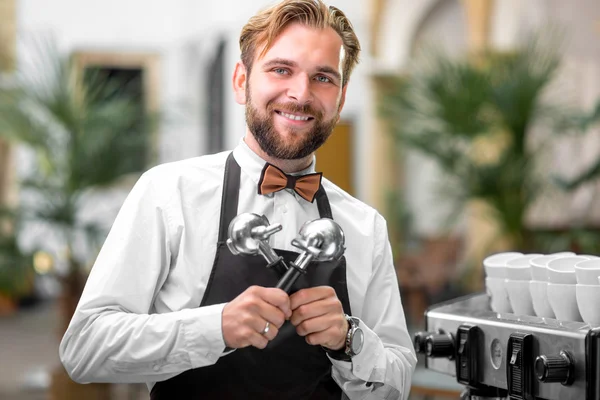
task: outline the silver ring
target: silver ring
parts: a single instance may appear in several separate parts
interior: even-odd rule
[[[270,324],[267,320],[265,327],[261,332],[261,334],[265,335],[266,334],[269,332],[270,326]]]

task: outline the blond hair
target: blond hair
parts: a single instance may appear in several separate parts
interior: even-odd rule
[[[241,54],[241,59],[246,68],[250,71],[255,58],[256,51],[259,46],[264,45],[262,52],[258,55],[260,59],[270,48],[278,36],[290,23],[297,22],[312,28],[321,29],[331,27],[339,34],[342,39],[344,50],[344,56],[342,76],[343,76],[342,85],[346,84],[354,67],[358,62],[360,50],[360,44],[351,24],[343,12],[335,7],[326,5],[320,0],[284,0],[278,4],[266,9],[251,17],[242,30],[239,39]]]

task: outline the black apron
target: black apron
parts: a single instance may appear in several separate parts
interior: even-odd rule
[[[286,320],[275,339],[262,350],[249,346],[220,357],[216,364],[186,371],[168,380],[156,383],[151,392],[151,400],[181,399],[340,399],[343,393],[331,376],[331,363],[321,347],[307,344],[304,338],[297,334],[293,325]],[[237,214],[240,176],[240,167],[230,153],[225,168],[218,243],[214,262],[207,288],[200,306],[205,306],[229,302],[251,286],[274,287],[281,277],[275,270],[266,268],[267,262],[260,256],[232,255],[226,244],[229,223]],[[327,285],[334,288],[346,314],[351,315],[347,287],[345,257],[333,262],[316,262],[309,264],[306,274],[300,276],[293,287],[292,292],[309,287]],[[329,202],[322,185],[316,196],[319,213],[322,218],[332,218]],[[299,253],[275,249],[274,251],[289,263],[295,260]]]

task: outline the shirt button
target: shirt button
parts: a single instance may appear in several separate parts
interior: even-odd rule
[[[287,210],[287,206],[283,205],[285,206],[282,206],[282,211],[284,214],[287,213],[288,209]]]
[[[160,366],[158,365],[154,365],[153,368],[154,371],[158,372],[160,370]]]

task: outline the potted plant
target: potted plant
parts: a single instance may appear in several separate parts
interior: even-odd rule
[[[31,66],[0,81],[0,134],[29,151],[31,162],[21,178],[19,210],[27,234],[27,224],[33,223],[51,233],[64,251],[67,267],[64,273],[59,275],[62,286],[60,305],[61,335],[67,327],[78,301],[86,279],[85,267],[91,264],[107,232],[107,221],[92,221],[85,217],[85,208],[95,194],[147,169],[152,160],[148,159],[150,140],[157,118],[144,112],[141,102],[129,93],[127,85],[107,78],[97,71],[91,71],[85,74],[75,68],[71,59],[60,54],[51,43],[36,44]],[[55,398],[83,398],[81,390],[76,388],[55,390]],[[108,391],[102,390],[103,394],[88,392],[85,398],[105,398]],[[63,376],[58,378],[64,384],[68,379]],[[86,244],[84,252],[76,246]]]
[[[20,300],[24,297],[32,294],[34,273],[32,256],[21,251],[18,245],[16,232],[18,231],[15,226],[16,219],[13,213],[7,210],[0,210],[0,316],[13,314],[17,310]]]
[[[536,241],[550,251],[557,251],[568,249],[581,254],[600,254],[600,227],[591,225],[588,218],[572,220],[568,226],[536,231]],[[573,193],[585,185],[597,185],[600,178],[600,157],[593,161],[581,173],[569,179],[556,175],[551,178],[559,189],[568,194]],[[600,99],[590,112],[576,112],[561,124],[559,129],[564,132],[570,132],[574,136],[582,136],[587,134],[600,123]]]
[[[489,246],[502,240],[507,248],[528,251],[535,246],[533,236],[525,223],[527,212],[550,178],[539,173],[538,156],[549,140],[532,140],[532,127],[545,127],[545,132],[556,132],[556,126],[567,118],[567,112],[544,101],[544,94],[554,79],[560,64],[560,56],[555,32],[533,36],[523,46],[511,52],[487,52],[475,62],[467,57],[452,58],[438,50],[427,50],[407,75],[391,81],[381,101],[381,109],[399,143],[424,154],[435,162],[443,172],[446,179],[444,189],[445,200],[455,205],[454,215],[458,215],[475,201],[484,205],[486,216],[499,228],[499,236],[492,239]]]

